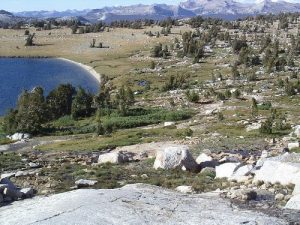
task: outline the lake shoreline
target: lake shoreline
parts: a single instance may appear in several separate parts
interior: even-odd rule
[[[56,58],[62,60],[63,60],[67,62],[72,63],[78,66],[79,66],[91,74],[99,83],[100,85],[101,81],[101,76],[93,67],[86,65],[82,63],[77,62],[66,58],[60,57]]]

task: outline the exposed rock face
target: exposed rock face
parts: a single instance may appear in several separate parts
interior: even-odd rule
[[[182,168],[190,171],[194,171],[198,170],[198,165],[192,156],[189,151],[189,148],[186,146],[179,146],[181,145],[174,147],[168,147],[161,151],[157,151],[156,159],[154,163],[154,168],[157,169],[161,168],[162,169],[169,169]]]
[[[283,185],[293,184],[298,185],[300,175],[300,154],[292,153],[291,154],[287,153],[286,154],[276,157],[269,158],[265,160],[261,169],[257,171],[254,179],[256,180],[260,180],[266,182],[274,183],[278,182]]]
[[[115,164],[119,164],[124,163],[129,161],[129,159],[127,155],[125,153],[121,152],[113,152],[111,153],[107,153],[99,156],[98,161],[99,164],[110,163]]]
[[[248,224],[265,225],[282,225],[287,223],[283,220],[265,215],[261,213],[248,210],[240,210],[233,208],[229,201],[222,199],[215,194],[187,195],[163,189],[153,186],[137,184],[135,185],[128,185],[120,189],[106,190],[79,190],[46,197],[41,197],[14,203],[2,208],[0,212],[0,225],[21,225],[32,224],[47,225],[51,224],[70,225],[80,224],[99,225],[105,225],[109,224],[114,225],[126,225],[137,224],[144,225],[148,224],[159,225],[159,224],[166,225],[227,225]]]

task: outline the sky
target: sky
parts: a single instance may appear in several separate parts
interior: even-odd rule
[[[139,3],[146,4],[160,3],[171,4],[176,4],[186,0],[108,0],[110,1],[102,0],[0,0],[0,8],[12,12],[28,11],[41,10],[55,10],[60,11],[68,9],[88,9],[101,8],[107,6],[117,6],[124,5],[141,4]],[[242,2],[255,2],[255,0],[235,0]],[[287,0],[293,2],[300,2],[300,0]]]

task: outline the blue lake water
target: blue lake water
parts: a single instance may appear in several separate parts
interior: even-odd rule
[[[0,58],[0,115],[2,115],[10,108],[15,107],[16,102],[20,93],[24,90],[32,90],[35,86],[40,86],[44,88],[46,94],[56,87],[60,84],[71,84],[75,87],[81,86],[93,93],[97,93],[99,86],[98,81],[87,71],[74,63],[58,59],[44,59],[22,58]]]

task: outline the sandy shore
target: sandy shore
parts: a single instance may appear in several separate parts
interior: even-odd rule
[[[91,67],[78,62],[74,61],[64,58],[57,58],[74,64],[75,64],[81,67],[87,71],[100,83],[101,81],[101,75],[98,73]]]

